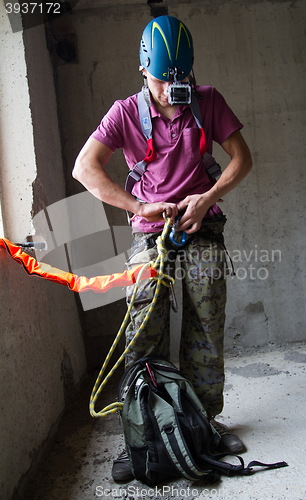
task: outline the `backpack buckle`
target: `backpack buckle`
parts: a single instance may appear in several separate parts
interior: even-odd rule
[[[150,378],[154,387],[156,388],[158,387],[157,382],[153,373],[147,361],[145,364],[145,365]]]

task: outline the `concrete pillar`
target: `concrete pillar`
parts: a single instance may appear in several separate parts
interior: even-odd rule
[[[66,402],[83,375],[86,369],[83,339],[74,295],[67,288],[27,275],[21,266],[14,262],[4,250],[0,250],[0,312],[1,320],[0,343],[0,398],[1,402],[0,433],[0,468],[1,472],[0,497],[4,500],[9,500],[17,486],[39,457],[43,445],[55,429]],[[35,232],[31,216],[42,207],[63,198],[65,191],[57,118],[57,108],[53,84],[52,71],[46,47],[44,29],[41,25],[23,32],[12,32],[3,4],[0,4],[0,36],[1,58],[0,93],[0,119],[1,203],[3,223],[3,235],[13,241],[18,241]]]

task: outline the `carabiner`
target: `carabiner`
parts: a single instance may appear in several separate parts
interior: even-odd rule
[[[172,227],[169,234],[169,239],[172,244],[173,245],[178,248],[182,248],[186,245],[188,238],[188,234],[183,231],[177,231],[176,228],[182,216],[183,215],[179,215],[176,219],[175,222]]]

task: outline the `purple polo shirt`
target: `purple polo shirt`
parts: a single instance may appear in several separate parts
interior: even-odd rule
[[[153,141],[157,156],[155,160],[148,164],[147,168],[140,181],[135,184],[132,194],[141,200],[147,202],[165,201],[177,203],[192,194],[200,194],[209,190],[213,184],[207,173],[202,161],[199,147],[200,141],[199,131],[189,105],[178,106],[175,116],[171,120],[160,114],[153,104],[150,108],[153,132]],[[102,120],[92,137],[104,144],[113,151],[122,148],[128,166],[131,170],[136,163],[145,157],[147,146],[146,140],[141,130],[137,104],[137,93],[124,100],[116,101]],[[196,91],[200,96],[200,105],[207,144],[207,151],[212,153],[213,140],[221,145],[233,132],[241,129],[242,125],[222,96],[215,88],[206,86],[199,86]],[[158,222],[153,223],[135,215],[132,220],[133,231],[148,232],[154,232],[162,229],[163,223]],[[221,211],[216,205],[207,215]]]

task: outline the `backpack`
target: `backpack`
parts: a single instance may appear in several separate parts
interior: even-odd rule
[[[193,481],[203,479],[216,481],[222,474],[229,475],[249,475],[255,473],[253,466],[261,466],[269,469],[287,466],[287,462],[281,462],[270,464],[252,461],[245,467],[242,457],[237,456],[241,464],[233,465],[223,461],[225,454],[217,454],[216,449],[220,440],[220,436],[208,420],[207,415],[191,384],[173,364],[161,358],[145,357],[132,364],[126,371],[119,385],[119,401],[123,402],[121,413],[125,443],[135,478],[150,486],[175,478],[186,478]]]

